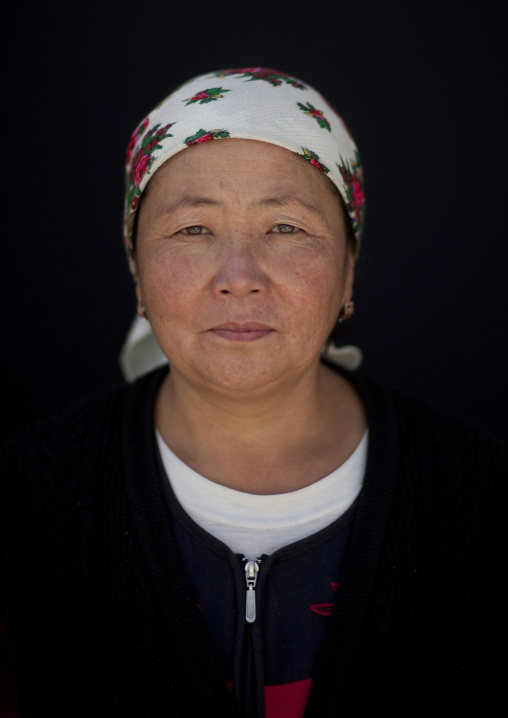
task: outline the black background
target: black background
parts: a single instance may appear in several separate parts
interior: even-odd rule
[[[37,416],[45,416],[77,398],[121,380],[117,357],[135,310],[134,294],[123,253],[121,225],[124,151],[131,132],[148,111],[180,83],[197,74],[226,67],[268,66],[296,75],[321,90],[345,119],[360,148],[365,167],[367,223],[356,285],[356,319],[345,341],[358,344],[365,354],[364,371],[400,389],[466,415],[498,434],[507,434],[507,342],[506,137],[504,110],[506,63],[504,20],[488,3],[322,2],[285,4],[133,2],[42,5],[11,8],[7,21],[4,67],[3,199],[2,340],[3,433]]]

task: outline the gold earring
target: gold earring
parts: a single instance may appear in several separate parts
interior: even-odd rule
[[[342,322],[349,319],[354,313],[354,302],[355,301],[351,300],[346,301],[339,314],[338,322]]]

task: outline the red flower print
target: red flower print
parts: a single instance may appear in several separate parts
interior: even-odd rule
[[[340,168],[341,174],[343,179],[345,183],[349,185],[353,183],[353,176],[352,174],[348,169],[344,168]]]
[[[130,182],[137,187],[141,181],[145,173],[150,167],[154,159],[152,155],[155,149],[159,149],[163,146],[159,144],[161,140],[172,136],[166,132],[171,127],[171,123],[161,128],[157,125],[148,132],[142,140],[141,145],[132,161],[130,176]],[[149,120],[145,120],[140,127],[141,131],[145,129]]]
[[[147,117],[139,126],[131,137],[127,150],[127,163],[131,162],[126,193],[126,204],[129,214],[126,225],[127,233],[127,244],[131,241],[135,213],[139,205],[140,193],[139,186],[145,174],[149,171],[155,159],[154,152],[163,148],[162,141],[167,138],[173,136],[167,131],[171,128],[172,122],[161,128],[159,122],[144,134],[149,123],[149,119]],[[133,159],[132,155],[138,142],[140,143]]]
[[[126,154],[126,164],[129,164],[131,159],[132,153],[136,144],[137,138],[137,131],[135,131],[132,135],[127,147]]]
[[[141,148],[136,155],[133,162],[131,172],[131,182],[132,180],[137,187],[140,183],[148,167],[149,167],[151,158],[149,154],[145,154],[145,151]]]
[[[298,155],[302,157],[311,164],[321,171],[327,174],[329,173],[329,168],[327,167],[319,161],[319,157],[316,153],[311,150],[307,148],[302,148],[303,154],[298,153]]]
[[[137,164],[140,162],[145,153],[143,148],[139,148],[132,162],[130,173],[130,181],[133,182],[135,177],[136,172],[135,172]]]
[[[211,140],[213,139],[213,137],[211,133],[207,133],[207,134],[201,136],[193,140],[187,142],[186,144],[189,145],[196,144]]]
[[[130,140],[128,144],[126,155],[126,164],[129,164],[132,156],[132,153],[139,138],[145,130],[149,121],[147,117],[134,131],[131,136]]]
[[[365,197],[363,191],[363,174],[359,154],[355,150],[355,160],[345,161],[341,156],[341,165],[337,164],[339,170],[345,185],[345,189],[347,200],[346,206],[353,224],[353,228],[358,238],[360,237],[365,208]]]
[[[224,94],[231,91],[220,87],[212,87],[198,92],[192,97],[185,100],[187,106],[198,102],[201,104],[205,104],[216,101],[223,98]]]
[[[283,81],[287,84],[289,84],[296,88],[302,89],[306,89],[305,85],[295,80],[286,74],[267,68],[257,67],[255,68],[244,68],[225,70],[216,74],[215,77],[223,77],[229,75],[237,74],[249,79],[247,81],[263,80],[276,87],[281,85]]]
[[[364,194],[361,187],[360,183],[357,177],[354,177],[353,182],[353,191],[354,203],[357,208],[361,208],[364,203]]]
[[[201,129],[193,135],[186,138],[183,142],[188,146],[189,146],[207,141],[221,138],[225,138],[229,137],[229,132],[225,130],[215,129],[216,130],[206,131]]]
[[[313,118],[318,122],[319,126],[331,132],[331,127],[329,122],[324,116],[323,111],[316,108],[309,102],[305,104],[298,102],[297,101],[297,105],[304,113]]]
[[[310,158],[310,163],[316,167],[321,171],[324,172],[324,166],[318,160],[317,162],[314,158]]]

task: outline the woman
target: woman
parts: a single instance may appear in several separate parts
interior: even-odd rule
[[[20,703],[27,713],[48,704],[54,715],[239,716],[287,717],[449,712],[474,705],[493,706],[501,697],[500,668],[489,652],[491,635],[501,632],[506,600],[506,449],[465,425],[321,360],[333,325],[351,316],[354,267],[365,212],[359,152],[341,119],[317,92],[299,80],[268,69],[248,68],[203,75],[178,88],[136,128],[128,148],[125,237],[140,315],[148,321],[170,365],[85,402],[8,444],[2,455],[2,611],[19,651]]]

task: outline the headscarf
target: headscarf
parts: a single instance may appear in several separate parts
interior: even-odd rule
[[[344,201],[356,239],[360,240],[364,221],[365,201],[363,190],[363,173],[358,150],[344,122],[323,96],[306,83],[278,71],[258,67],[216,71],[199,76],[183,84],[158,105],[134,130],[127,149],[126,164],[126,188],[124,212],[124,239],[133,273],[133,232],[136,214],[143,191],[158,168],[174,155],[192,145],[231,138],[257,140],[280,146],[296,153],[326,175],[337,187]]]
[[[131,271],[135,275],[133,236],[136,214],[144,189],[159,167],[176,154],[195,144],[232,138],[256,140],[280,146],[294,152],[327,176],[339,190],[345,205],[356,240],[360,240],[364,223],[365,203],[363,188],[363,172],[357,147],[346,125],[327,100],[308,84],[281,72],[264,67],[221,70],[201,75],[181,85],[157,106],[135,129],[128,144],[126,160],[126,188],[124,210],[124,239]],[[158,345],[148,322],[136,317],[120,355],[120,364],[125,378],[130,381],[167,361]],[[353,346],[336,348],[329,345],[325,350],[328,359],[352,369],[359,365],[362,358],[360,350]]]

